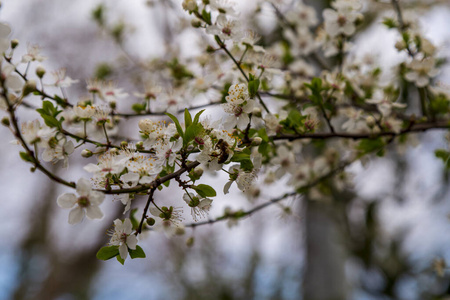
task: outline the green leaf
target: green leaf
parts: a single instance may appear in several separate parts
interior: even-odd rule
[[[195,115],[193,123],[196,124],[199,122],[199,119],[201,115],[205,110],[204,109],[200,111]]]
[[[191,115],[186,107],[184,113],[185,123],[185,127],[188,128],[192,123],[192,119]]]
[[[202,15],[203,19],[208,25],[212,25],[211,18],[211,13],[206,11],[204,8],[202,11]]]
[[[144,258],[146,257],[145,253],[141,247],[137,245],[135,250],[129,249],[128,250],[129,253],[131,258],[133,259],[136,258]]]
[[[114,257],[119,255],[119,246],[109,246],[101,248],[98,252],[97,251],[96,257],[101,260],[108,260]]]
[[[195,124],[192,124],[188,127],[187,128],[185,133],[184,144],[186,145],[202,132],[204,130],[203,126],[199,123]]]
[[[27,162],[34,162],[34,160],[32,156],[25,152],[20,152],[20,156],[22,159],[23,160]]]
[[[439,149],[435,150],[435,155],[436,157],[441,159],[444,163],[446,169],[449,170],[450,170],[450,153],[447,151],[443,149]]]
[[[135,215],[139,209],[135,208],[131,210],[130,215],[130,222],[131,220],[133,230],[136,230],[137,229],[139,225],[139,221],[137,219]]]
[[[123,266],[125,261],[125,260],[120,257],[122,256],[118,255],[116,257],[117,261],[119,261]]]
[[[376,151],[377,156],[383,156],[384,154],[384,148],[385,144],[383,140],[379,137],[380,138],[372,139],[365,139],[361,140],[357,147],[357,150],[359,150],[361,154],[367,154],[371,152]]]
[[[231,161],[240,163],[240,168],[244,170],[245,171],[252,171],[254,167],[250,157],[250,153],[246,153],[245,150],[242,152],[235,152],[232,158],[231,157]],[[246,151],[248,149],[247,147]]]
[[[258,91],[260,83],[260,80],[258,79],[252,79],[254,80],[249,80],[248,86],[248,90],[251,98],[255,97]]]
[[[216,192],[211,186],[203,184],[199,184],[198,186],[192,186],[193,189],[202,197],[214,197],[218,194]]]
[[[177,131],[182,138],[184,139],[184,134],[181,126],[177,118],[173,115],[169,113],[165,113],[166,115],[170,117],[175,124],[177,129]]]

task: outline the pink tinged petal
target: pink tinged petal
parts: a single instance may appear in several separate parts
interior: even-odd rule
[[[89,195],[89,199],[92,205],[100,205],[103,201],[106,195],[101,192],[97,191],[91,191]]]
[[[84,216],[85,216],[85,211],[80,207],[78,206],[76,207],[70,211],[69,215],[69,219],[68,222],[72,225],[80,223]]]
[[[57,198],[57,204],[62,208],[72,208],[75,204],[77,202],[77,198],[75,194],[70,193],[66,193],[61,195]]]
[[[81,196],[88,197],[92,189],[91,190],[91,186],[90,181],[84,178],[80,178],[77,183],[77,188],[76,186],[77,193]]]
[[[125,260],[127,258],[128,252],[128,248],[126,244],[122,244],[119,248],[120,257]]]
[[[136,249],[137,241],[138,243],[136,236],[133,234],[128,236],[126,242],[127,244],[130,249],[134,250]]]
[[[100,219],[103,217],[103,213],[102,212],[98,206],[91,206],[93,205],[86,207],[86,214],[89,219]]]

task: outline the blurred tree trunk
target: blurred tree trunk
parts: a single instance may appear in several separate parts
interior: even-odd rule
[[[333,204],[307,200],[306,208],[306,266],[304,275],[303,294],[303,300],[343,300],[347,299],[346,295],[347,289],[344,264],[344,251],[343,246],[339,244],[340,236],[339,227],[333,214]]]

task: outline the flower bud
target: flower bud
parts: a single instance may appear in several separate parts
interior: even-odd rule
[[[36,69],[36,74],[39,78],[43,78],[46,72],[46,71],[42,66],[38,66]]]
[[[191,237],[186,240],[186,244],[188,247],[192,247],[194,243],[194,237]]]
[[[120,143],[121,147],[127,147],[128,146],[128,142],[127,141],[123,141]]]
[[[253,116],[260,118],[262,117],[261,109],[259,107],[255,107],[252,112]]]
[[[6,126],[7,127],[11,126],[10,125],[10,121],[8,117],[3,117],[1,121],[2,125]]]
[[[251,146],[259,146],[261,144],[262,140],[262,138],[260,137],[256,137],[252,139]]]
[[[204,171],[202,167],[200,166],[198,166],[194,168],[194,172],[196,176],[197,175],[199,177],[201,177],[202,176]]]
[[[81,156],[87,158],[91,157],[93,155],[92,151],[89,150],[89,149],[85,149],[81,151]]]
[[[111,148],[110,151],[111,154],[115,155],[119,154],[119,149],[115,148]]]
[[[376,123],[376,121],[374,117],[372,116],[367,116],[366,119],[366,123],[369,128],[373,128]]]
[[[149,226],[153,226],[155,223],[156,222],[154,218],[147,218],[147,221],[146,221]]]
[[[22,91],[24,97],[35,91],[36,91],[36,81],[32,80],[28,80],[25,84]]]
[[[195,0],[184,0],[182,4],[183,9],[187,11],[191,12],[195,10],[197,10],[197,4]]]
[[[11,39],[11,48],[14,49],[19,45],[19,41],[17,39],[13,39],[12,41]]]
[[[144,146],[142,141],[140,141],[136,143],[136,149],[139,150],[144,150]]]
[[[196,19],[192,19],[191,22],[191,26],[195,28],[200,28],[202,24],[200,20]]]

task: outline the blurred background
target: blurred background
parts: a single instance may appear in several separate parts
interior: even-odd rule
[[[104,262],[96,259],[95,253],[110,240],[105,233],[115,218],[122,216],[122,204],[106,200],[102,207],[106,217],[99,221],[86,220],[74,227],[67,224],[67,211],[57,208],[56,197],[69,190],[56,185],[39,172],[31,173],[30,166],[19,159],[18,146],[9,143],[14,137],[3,126],[0,130],[0,180],[1,184],[0,235],[0,299],[224,299],[303,299],[307,300],[370,299],[449,299],[450,277],[444,262],[450,260],[450,201],[448,172],[434,154],[436,148],[449,148],[444,131],[435,131],[417,135],[418,147],[405,147],[404,152],[388,151],[385,157],[371,157],[348,168],[354,175],[355,188],[333,193],[331,198],[324,202],[303,198],[289,199],[259,212],[233,226],[225,222],[187,230],[185,235],[167,239],[163,234],[151,232],[140,244],[148,255],[146,259],[127,260],[123,267],[114,260]],[[181,44],[180,57],[188,57],[199,53],[201,41],[189,27],[190,21],[181,19],[182,11],[180,1],[4,0],[0,12],[1,21],[10,24],[13,30],[12,36],[21,42],[21,51],[25,52],[27,43],[40,45],[48,59],[41,64],[49,71],[65,67],[69,76],[81,81],[68,90],[70,100],[84,95],[85,79],[97,77],[115,81],[129,92],[139,89],[152,76],[139,67],[159,59],[167,61]],[[375,55],[386,70],[401,59],[394,46],[398,33],[386,29],[381,23],[381,16],[392,13],[389,1],[364,1],[365,19],[364,29],[355,37],[358,53]],[[402,5],[418,12],[427,37],[439,47],[441,56],[448,58],[450,54],[450,7],[446,1],[401,1]],[[251,1],[237,1],[236,9],[267,40],[277,36],[277,18],[270,4]],[[228,196],[215,199],[211,217],[220,216],[225,207],[250,208],[279,195],[280,184],[271,187],[250,203],[236,188]],[[81,169],[88,162],[73,158],[68,171],[61,171],[58,164],[53,169],[73,181],[89,175]],[[92,15],[103,4],[106,26],[99,26]],[[126,120],[122,135],[137,132],[136,120]],[[181,198],[182,193],[176,189],[169,189],[157,196],[163,198]],[[446,66],[437,79],[450,85],[449,70]],[[304,1],[320,11],[329,1]],[[21,121],[37,118],[37,113],[22,110]],[[225,182],[226,177],[209,179],[219,192],[223,189],[216,182]],[[186,242],[191,236],[195,243],[189,247]],[[259,5],[259,14],[253,13]]]

